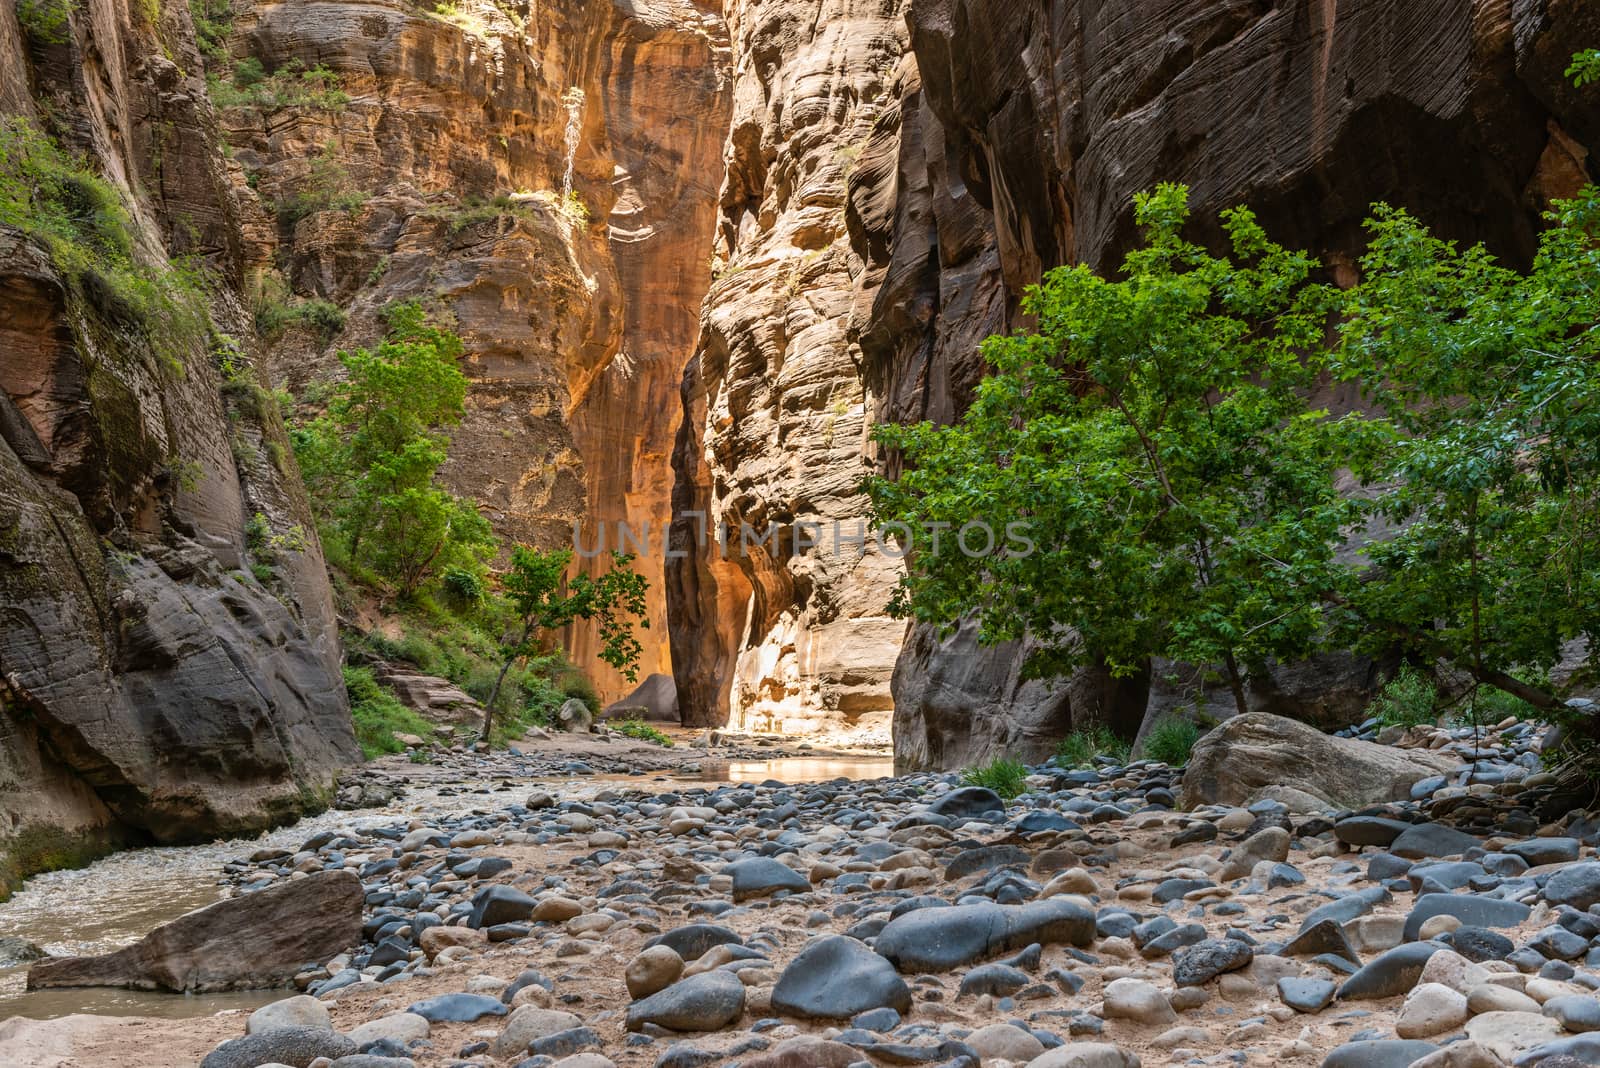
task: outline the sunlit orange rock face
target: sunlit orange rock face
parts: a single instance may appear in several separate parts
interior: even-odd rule
[[[233,49],[273,70],[296,61],[333,70],[351,102],[340,110],[233,108],[224,112],[255,270],[278,266],[296,294],[333,299],[351,312],[343,333],[329,340],[298,330],[279,343],[276,364],[295,391],[337,373],[336,348],[371,342],[382,333],[379,311],[392,300],[422,298],[456,326],[466,345],[467,415],[455,433],[445,477],[452,489],[476,500],[502,537],[547,547],[570,543],[579,524],[585,546],[618,541],[618,526],[664,529],[671,495],[668,456],[677,421],[677,388],[698,331],[729,100],[727,31],[714,3],[500,5],[484,2],[458,4],[448,18],[400,2],[258,4],[237,24]],[[288,223],[274,206],[304,187],[320,153],[337,161],[339,182],[363,195],[354,207],[334,205]],[[661,554],[652,547],[637,563],[651,583],[642,673],[670,672]],[[566,641],[608,699],[625,693],[627,683],[594,658],[595,634],[580,624]]]

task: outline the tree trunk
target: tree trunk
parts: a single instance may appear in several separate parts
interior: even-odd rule
[[[1235,658],[1231,651],[1224,654],[1224,661],[1230,690],[1234,698],[1238,713],[1242,715],[1248,712],[1248,704],[1242,678]]]
[[[521,639],[508,655],[499,672],[485,705],[485,713],[480,738],[488,746],[493,722],[494,709],[505,678],[511,667],[526,648],[531,632],[531,625],[525,625]]]

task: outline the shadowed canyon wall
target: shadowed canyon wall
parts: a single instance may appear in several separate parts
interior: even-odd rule
[[[169,256],[197,256],[215,271],[209,314],[198,291],[185,330],[150,320],[137,288],[63,237],[48,240],[0,225],[0,896],[20,872],[67,863],[117,839],[195,840],[253,829],[327,802],[337,768],[359,759],[346,709],[330,592],[304,500],[277,411],[226,392],[219,364],[247,368],[257,355],[211,333],[245,334],[236,290],[241,245],[203,80],[183,9],[167,12],[156,25],[121,0],[86,0],[58,35],[24,31],[9,4],[0,9],[0,118],[49,130],[116,191],[129,220],[112,228],[151,277],[170,275]],[[82,207],[90,187],[68,181],[62,194]]]
[[[685,379],[686,422],[675,458],[680,503],[738,519],[834,514],[860,507],[845,491],[874,458],[855,424],[844,440],[821,432],[830,382],[812,368],[834,368],[867,421],[954,418],[983,371],[975,345],[985,334],[1023,327],[1016,310],[1022,290],[1058,263],[1113,266],[1132,241],[1131,195],[1160,181],[1186,182],[1199,220],[1237,202],[1252,205],[1277,239],[1315,251],[1339,274],[1359,251],[1368,205],[1382,198],[1409,208],[1440,231],[1518,261],[1530,255],[1542,207],[1595,175],[1596,110],[1562,76],[1573,52],[1600,39],[1600,10],[1579,0],[1453,0],[1353,4],[1324,0],[1138,0],[1132,3],[912,0],[904,4],[751,4],[733,12],[737,90],[718,252],[730,263],[708,297],[701,343]],[[782,551],[729,563],[704,552],[673,569],[674,659],[688,707],[708,719],[787,702],[791,721],[834,715],[849,690],[813,666],[825,624],[841,618],[860,628],[876,609],[835,610],[860,598],[878,605],[893,568],[857,573],[825,563],[823,553]],[[876,642],[845,638],[853,679],[880,677],[892,660],[895,751],[902,766],[954,766],[1000,754],[1042,757],[1077,721],[1109,718],[1132,728],[1153,711],[1211,700],[1188,667],[1160,664],[1150,677],[1114,683],[1091,672],[1053,686],[1021,679],[1025,647],[979,648],[966,627],[945,639],[922,627],[901,636],[886,622]],[[1251,701],[1274,710],[1306,704],[1331,720],[1359,709],[1377,678],[1372,664],[1340,660],[1275,672],[1255,685]],[[830,124],[850,138],[846,250],[837,231],[805,223],[824,201],[825,152],[808,151],[813,128]],[[803,290],[790,299],[783,265],[806,240],[822,241],[844,273],[831,279],[797,272]],[[890,88],[865,109],[841,76],[853,55],[873,46]],[[829,35],[851,19],[861,27],[840,59]],[[806,313],[830,306],[830,324],[813,326]]]

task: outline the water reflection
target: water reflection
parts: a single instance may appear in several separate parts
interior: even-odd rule
[[[824,782],[839,778],[863,780],[893,776],[893,760],[889,758],[821,758],[797,757],[766,760],[736,761],[703,764],[698,775],[687,777],[706,782],[758,783],[769,780],[787,783]]]

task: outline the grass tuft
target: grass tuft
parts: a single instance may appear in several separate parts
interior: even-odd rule
[[[1148,759],[1162,762],[1174,767],[1181,767],[1187,763],[1193,748],[1201,735],[1197,725],[1187,719],[1172,717],[1162,719],[1153,726],[1143,741],[1143,755]]]
[[[961,780],[965,785],[984,787],[992,790],[1003,799],[1008,801],[1027,792],[1026,778],[1028,769],[1019,762],[1005,758],[996,758],[987,764],[970,767],[962,771]]]
[[[356,736],[366,759],[401,752],[407,747],[394,736],[399,733],[410,733],[426,739],[432,736],[433,725],[400,702],[393,694],[378,683],[370,669],[346,666],[343,671]]]
[[[672,748],[674,744],[672,739],[659,730],[637,718],[629,718],[613,725],[613,729],[624,736],[638,740],[651,742],[666,748]]]
[[[1108,757],[1118,764],[1125,764],[1130,758],[1130,744],[1116,737],[1105,726],[1093,726],[1083,730],[1074,731],[1058,743],[1055,759],[1057,764],[1070,768],[1087,767],[1093,765],[1097,757]]]

